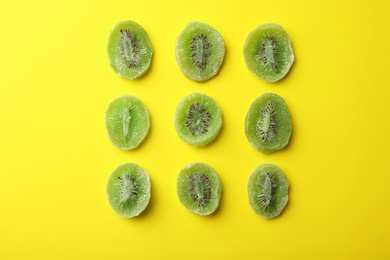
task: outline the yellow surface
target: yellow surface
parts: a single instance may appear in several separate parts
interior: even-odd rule
[[[390,257],[389,155],[390,146],[389,27],[390,2],[381,0],[365,1],[230,1],[169,1],[6,1],[0,3],[0,159],[0,259],[169,259],[384,259]],[[175,60],[175,38],[190,20],[206,21],[222,35],[227,47],[225,61],[218,76],[203,84],[192,82],[183,76]],[[292,69],[284,80],[276,84],[264,83],[247,70],[242,55],[242,50],[247,34],[259,25],[268,22],[280,23],[290,35],[296,59]],[[288,148],[270,155],[263,155],[250,146],[244,134],[244,119],[251,102],[264,92],[275,92],[285,99],[292,117],[293,135]],[[110,69],[105,49],[110,30],[119,21],[129,19],[139,22],[147,31],[155,51],[150,71],[141,79],[133,81],[120,78]],[[192,148],[179,139],[173,125],[175,108],[181,99],[192,92],[200,92],[212,96],[222,108],[224,124],[218,139],[206,148]],[[141,216],[130,220],[119,217],[109,206],[105,195],[106,182],[113,169],[124,162],[134,162],[142,166],[152,178],[152,200],[147,212]],[[109,142],[104,125],[104,111],[113,99],[126,94],[135,95],[143,101],[151,114],[151,132],[140,148],[132,151],[120,151]],[[180,203],[176,195],[176,176],[181,168],[195,160],[209,163],[219,173],[223,186],[222,200],[218,213],[203,218],[187,211]],[[260,163],[274,163],[282,168],[291,185],[289,204],[280,217],[272,220],[264,220],[253,212],[248,203],[246,185],[249,174]]]

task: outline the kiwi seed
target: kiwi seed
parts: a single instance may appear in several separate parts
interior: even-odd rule
[[[273,139],[277,136],[277,127],[276,110],[275,112],[273,103],[269,102],[264,106],[262,107],[259,115],[259,119],[257,124],[259,137],[262,141],[267,142]]]
[[[269,35],[264,38],[259,47],[258,59],[262,62],[264,67],[271,70],[275,72],[277,72],[279,64],[278,51],[278,44],[273,35]]]
[[[187,177],[190,184],[190,188],[189,191],[192,199],[197,202],[198,206],[203,206],[209,203],[210,202],[211,194],[211,184],[210,180],[205,173],[195,173]]]
[[[188,113],[188,114],[186,122],[186,125],[191,134],[195,136],[196,135],[206,133],[207,131],[208,124],[211,118],[211,116],[209,112],[204,108],[205,107],[197,102],[189,106]]]
[[[120,44],[122,57],[125,62],[127,63],[129,68],[137,66],[139,62],[140,57],[140,53],[139,48],[137,43],[138,39],[137,39],[136,35],[127,29],[121,29],[120,32],[122,34]]]
[[[202,70],[204,69],[207,63],[207,60],[210,54],[210,50],[209,49],[211,46],[207,40],[205,35],[202,33],[198,34],[196,34],[192,39],[190,44],[191,54],[192,60],[195,66]]]
[[[270,172],[266,172],[265,174],[260,177],[258,185],[260,187],[261,191],[259,195],[259,199],[261,203],[264,208],[268,208],[275,200],[274,194],[277,186],[274,174]]]

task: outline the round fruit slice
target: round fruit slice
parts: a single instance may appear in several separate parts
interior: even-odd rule
[[[135,149],[144,139],[148,132],[150,127],[149,113],[143,103],[137,98],[133,96],[123,96],[112,101],[105,113],[105,123],[109,138],[114,145],[120,149],[125,150]]]
[[[265,93],[256,99],[251,105],[246,116],[245,123],[245,133],[250,144],[258,150],[264,153],[270,153],[284,148],[289,142],[292,130],[292,127],[289,113],[286,105],[283,99],[278,95],[271,93]]]
[[[288,72],[294,61],[294,55],[289,37],[285,31],[280,25],[274,24],[263,24],[249,34],[244,45],[244,58],[248,69],[265,82],[274,82],[283,78]]]
[[[177,190],[178,198],[185,208],[194,213],[201,215],[208,215],[214,212],[218,207],[222,190],[222,186],[219,178],[216,172],[207,164],[199,162],[195,162],[183,168],[180,172],[177,179]]]
[[[225,53],[225,45],[223,40],[217,31],[208,24],[200,22],[190,22],[184,29],[177,38],[176,43],[176,60],[183,74],[190,79],[199,82],[203,82],[213,77],[218,73],[223,61]]]
[[[153,49],[147,34],[143,27],[132,21],[121,21],[113,28],[109,37],[107,46],[107,50],[110,66],[119,76],[130,79],[134,79],[143,75],[149,68],[153,53]]]
[[[193,93],[183,98],[176,109],[174,124],[179,137],[187,143],[193,146],[202,146],[206,145],[215,139],[219,132],[222,126],[222,113],[217,103],[210,97],[206,95],[198,93]]]
[[[121,165],[114,170],[108,180],[106,192],[110,206],[121,216],[127,218],[131,218],[139,215],[145,209],[149,202],[151,195],[151,190],[150,177],[139,165],[132,163],[127,163],[122,165]]]
[[[289,184],[282,170],[278,166],[271,164],[261,164],[250,175],[247,186],[249,202],[251,206],[256,213],[264,218],[268,219],[276,217],[281,214],[288,201],[288,194]]]

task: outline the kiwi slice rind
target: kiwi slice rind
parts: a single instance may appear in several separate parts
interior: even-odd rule
[[[245,121],[245,133],[247,138],[251,145],[261,152],[266,153],[274,152],[284,148],[288,145],[292,131],[292,126],[289,112],[287,108],[286,104],[282,98],[276,94],[272,93],[265,93],[257,98],[251,105],[247,113]]]
[[[275,82],[283,78],[289,71],[294,61],[294,55],[289,36],[281,26],[277,24],[263,24],[251,32],[249,34],[244,45],[244,50],[243,52],[246,65],[248,69],[265,82]]]
[[[207,164],[200,162],[195,162],[184,167],[179,173],[177,180],[177,194],[180,201],[184,207],[190,211],[199,215],[210,215],[218,208],[222,191],[222,185],[218,175],[212,167]]]
[[[266,219],[274,218],[280,215],[284,209],[288,201],[288,195],[289,183],[281,169],[277,166],[273,164],[262,164],[255,168],[249,177],[247,185],[249,203],[255,213]]]
[[[149,203],[151,195],[151,184],[149,175],[144,171],[142,167],[134,163],[126,163],[117,167],[111,174],[108,180],[106,190],[108,200],[111,207],[121,216],[127,218],[131,218],[137,216],[143,212]]]
[[[149,113],[141,100],[134,96],[127,95],[118,98],[111,102],[105,113],[105,125],[110,140],[115,146],[122,150],[130,150],[138,147],[147,135],[149,131],[150,125]]]
[[[178,36],[176,40],[176,46],[175,53],[177,62],[183,74],[188,78],[197,82],[204,82],[215,76],[219,71],[224,59],[225,51],[225,44],[219,33],[211,26],[206,23],[195,21],[188,24]]]
[[[174,123],[178,136],[189,145],[196,146],[204,146],[210,143],[217,137],[222,126],[222,113],[220,108],[213,98],[204,94],[196,93],[192,93],[182,99],[176,109]]]
[[[140,77],[146,73],[150,66],[153,54],[153,49],[148,36],[145,30],[142,26],[131,20],[118,22],[111,32],[108,40],[107,49],[107,54],[111,68],[121,77],[129,79],[135,79]]]

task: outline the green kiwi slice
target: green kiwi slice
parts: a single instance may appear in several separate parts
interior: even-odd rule
[[[294,61],[294,55],[289,37],[283,28],[277,24],[263,24],[251,32],[248,36],[244,45],[244,50],[243,52],[245,61],[248,69],[265,82],[275,82],[283,78],[289,71]]]
[[[174,123],[178,136],[187,143],[193,146],[205,146],[214,140],[217,136],[222,126],[222,113],[220,108],[216,102],[210,97],[204,94],[196,93],[192,93],[182,99],[176,109]]]
[[[292,126],[289,113],[286,105],[283,99],[279,96],[273,93],[265,93],[257,98],[251,105],[247,113],[245,121],[245,133],[250,144],[258,150],[264,153],[270,153],[284,148],[289,142],[292,130]]]
[[[125,163],[116,168],[109,177],[106,190],[108,200],[111,207],[121,216],[127,218],[131,218],[139,215],[148,205],[151,195],[151,185],[149,176],[139,165],[132,163]]]
[[[225,45],[223,40],[219,33],[211,26],[205,23],[194,21],[188,24],[178,36],[176,42],[176,50],[175,50],[177,62],[183,74],[190,79],[199,82],[203,82],[213,77],[218,73],[223,61],[225,53]]]
[[[179,173],[177,180],[177,194],[180,201],[185,208],[194,213],[201,215],[208,215],[213,213],[218,208],[222,190],[222,186],[218,175],[213,168],[206,164],[199,162],[195,162],[184,167]]]
[[[144,139],[148,133],[150,126],[149,114],[142,101],[134,96],[127,95],[118,98],[111,102],[105,113],[105,124],[109,138],[115,146],[122,150],[128,150],[136,148]]]
[[[277,166],[273,164],[262,164],[255,168],[248,180],[247,186],[249,202],[255,213],[267,219],[273,218],[279,216],[285,207],[288,201],[288,195],[289,183],[281,169]]]
[[[111,68],[120,76],[124,78],[133,79],[140,77],[149,69],[153,53],[153,49],[147,34],[143,27],[135,22],[130,20],[128,21],[122,21],[116,24],[116,25],[112,30],[109,37],[107,47],[107,52]]]

